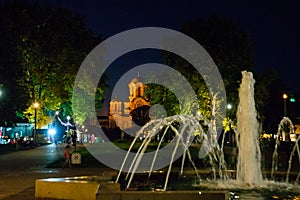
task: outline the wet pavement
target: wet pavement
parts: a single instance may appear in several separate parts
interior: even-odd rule
[[[63,177],[77,176],[92,175],[102,175],[108,173],[115,173],[108,169],[88,168],[77,168],[53,169],[45,168],[48,164],[55,161],[60,158],[63,158],[63,155],[65,144],[51,144],[42,146],[31,149],[14,152],[3,155],[0,155],[0,199],[12,200],[15,199],[34,199],[35,185],[35,180],[40,178]]]

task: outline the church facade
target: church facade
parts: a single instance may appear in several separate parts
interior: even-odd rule
[[[132,117],[131,117],[130,113],[135,109],[142,106],[150,106],[149,100],[145,97],[145,93],[146,85],[144,85],[143,80],[138,73],[138,76],[132,79],[128,85],[129,91],[129,97],[123,101],[122,101],[117,98],[112,99],[110,103],[109,114],[109,128],[114,128],[118,127],[122,130],[128,129],[133,127]]]

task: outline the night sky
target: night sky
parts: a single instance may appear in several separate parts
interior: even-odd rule
[[[49,0],[42,3],[57,7],[65,7],[69,8],[85,17],[87,22],[88,28],[94,30],[97,34],[101,33],[104,37],[108,37],[125,30],[139,27],[154,26],[169,28],[179,30],[180,24],[186,21],[201,18],[205,18],[212,15],[216,15],[236,22],[241,29],[249,33],[254,47],[255,64],[254,69],[259,72],[266,68],[274,68],[277,70],[285,84],[295,89],[300,88],[300,70],[298,70],[300,59],[299,53],[300,35],[299,21],[300,17],[300,1],[231,1],[203,0],[188,1],[179,0],[145,1],[131,0],[127,1],[121,0],[112,0],[108,1],[94,0],[81,1],[77,0],[68,0],[64,1],[58,0]]]

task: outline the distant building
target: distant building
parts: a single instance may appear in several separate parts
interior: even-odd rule
[[[300,135],[300,124],[296,124],[295,126],[294,124],[295,129],[294,133],[298,135]]]
[[[300,124],[296,124],[295,126],[294,124],[294,133],[289,135],[291,136],[290,137],[291,141],[296,141],[299,136],[300,138]]]
[[[132,119],[130,113],[135,109],[142,106],[150,106],[150,104],[149,100],[145,97],[145,93],[146,85],[144,85],[143,80],[138,73],[138,76],[132,79],[130,83],[128,84],[129,90],[129,97],[123,101],[119,100],[117,97],[111,100],[110,104],[108,120],[108,128],[114,128],[118,127],[122,130],[126,129],[134,127],[133,126]]]
[[[104,128],[108,129],[109,127],[109,117],[107,116],[97,116],[98,122],[101,127]]]

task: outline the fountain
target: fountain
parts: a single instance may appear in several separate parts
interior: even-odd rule
[[[129,153],[137,140],[143,133],[146,129],[150,130],[140,147],[130,167],[125,179],[127,179],[131,173],[127,186],[128,188],[140,163],[147,146],[155,135],[163,131],[163,133],[159,143],[150,168],[149,169],[149,177],[150,175],[157,157],[157,153],[165,136],[166,132],[170,129],[176,134],[176,142],[170,156],[171,157],[165,183],[163,190],[167,189],[168,178],[171,170],[175,155],[179,148],[183,149],[183,163],[186,156],[187,155],[195,170],[195,172],[200,182],[201,182],[197,169],[191,158],[189,150],[189,144],[195,136],[197,140],[201,144],[199,154],[208,156],[213,174],[213,178],[215,181],[217,176],[216,172],[218,168],[218,177],[223,180],[227,180],[226,167],[222,150],[217,144],[208,139],[208,137],[213,138],[214,132],[212,123],[203,116],[199,114],[196,116],[184,116],[184,115],[168,117],[164,119],[154,120],[151,121],[139,130],[129,149],[127,154],[125,157],[116,181],[118,182]],[[240,87],[239,94],[240,102],[238,108],[237,118],[238,122],[236,133],[237,141],[237,145],[239,149],[239,153],[236,176],[237,180],[246,184],[253,186],[261,185],[263,180],[260,163],[261,157],[258,136],[258,123],[256,118],[256,114],[254,98],[254,80],[251,72],[242,72],[243,76],[242,83]],[[181,128],[177,129],[174,125],[176,123],[181,123]],[[182,163],[180,172],[183,173],[183,165]],[[204,126],[208,127],[207,131],[204,131]]]
[[[208,138],[208,133],[213,133],[212,126],[210,126],[208,120],[200,114],[196,116],[182,115],[178,115],[151,121],[139,130],[128,151],[121,166],[116,182],[118,182],[124,166],[127,161],[129,153],[136,142],[144,132],[146,129],[150,130],[144,139],[133,160],[127,173],[125,180],[130,176],[126,189],[129,188],[132,180],[140,164],[145,151],[153,138],[160,132],[162,132],[159,143],[153,157],[152,162],[148,169],[150,178],[156,160],[159,155],[158,152],[164,140],[169,129],[173,131],[175,135],[173,142],[169,143],[165,148],[169,154],[170,159],[163,191],[166,191],[169,177],[175,157],[183,155],[180,173],[182,175],[186,155],[187,156],[193,167],[198,180],[201,181],[197,168],[193,161],[188,147],[194,139],[201,144],[199,154],[208,156],[212,169],[214,179],[216,179],[216,166],[218,162],[218,176],[221,178],[226,178],[227,176],[222,174],[222,170],[226,170],[225,162],[217,146],[212,144]],[[208,130],[205,132],[203,126],[205,126],[208,125]],[[181,126],[179,129],[175,127],[180,122]],[[202,124],[198,123],[202,120]]]
[[[230,177],[224,160],[223,147],[224,138],[223,137],[221,148],[216,141],[215,123],[207,119],[199,113],[195,116],[189,115],[177,115],[168,117],[161,119],[152,120],[140,129],[131,144],[127,153],[124,157],[115,181],[110,184],[114,185],[105,188],[114,188],[117,190],[102,191],[101,185],[96,198],[122,199],[123,196],[133,199],[169,199],[174,198],[178,199],[183,198],[202,199],[228,199],[228,193],[233,191],[239,194],[244,190],[244,193],[241,199],[265,199],[260,193],[267,193],[268,198],[278,199],[283,192],[283,198],[299,198],[300,190],[299,186],[290,184],[289,174],[290,175],[293,156],[297,153],[300,162],[299,136],[297,139],[291,152],[289,159],[289,165],[285,183],[266,180],[261,169],[261,153],[259,143],[259,126],[255,107],[254,96],[254,81],[252,73],[244,71],[242,73],[242,81],[239,91],[239,102],[237,114],[237,127],[235,132],[238,150],[238,156],[236,170],[234,178]],[[193,191],[167,191],[173,162],[182,157],[179,173],[180,175],[184,174],[184,165],[187,157],[194,171],[195,182],[189,187],[193,187]],[[143,172],[148,174],[147,179],[153,174],[157,164],[161,164],[161,162],[168,162],[168,167],[164,170],[165,180],[162,188],[154,188],[149,191],[129,191],[135,176],[139,173]],[[199,158],[208,158],[210,166],[209,172],[205,171],[206,175],[204,179],[202,176],[203,171],[199,170],[192,158],[189,146],[196,143],[199,150]],[[279,134],[283,132],[283,127],[290,122],[286,117],[280,122],[275,148],[273,155],[272,176],[277,169],[279,138]],[[155,138],[159,138],[156,150],[150,153],[152,157],[151,161],[143,159],[150,142]],[[144,138],[143,139],[134,157],[128,155],[133,147],[140,138]],[[163,146],[163,141],[167,139],[165,138],[170,130],[174,135],[173,139],[167,145]],[[118,185],[123,176],[126,181],[125,191],[120,191]],[[231,193],[230,199],[235,199],[239,198],[235,193]],[[299,171],[296,180],[296,184],[299,181],[300,173]],[[48,180],[40,182],[45,182],[48,186]]]
[[[169,156],[171,157],[164,186],[162,190],[167,190],[169,176],[176,153],[181,148],[183,152],[183,159],[180,171],[180,175],[183,171],[183,165],[186,154],[194,169],[198,182],[194,184],[195,188],[199,187],[206,188],[216,188],[228,190],[244,190],[249,191],[253,190],[259,193],[259,190],[268,191],[280,190],[295,191],[299,191],[298,187],[288,183],[288,179],[291,167],[291,162],[293,155],[297,152],[299,157],[299,151],[298,138],[295,144],[292,152],[290,156],[289,167],[287,173],[287,179],[286,183],[280,183],[264,179],[261,164],[261,152],[259,142],[259,124],[257,120],[257,115],[255,107],[254,94],[254,85],[255,81],[251,72],[242,71],[242,82],[239,89],[239,103],[237,113],[237,127],[235,131],[238,150],[238,155],[235,178],[229,178],[224,160],[223,147],[224,138],[223,137],[221,148],[215,143],[208,139],[213,134],[212,123],[202,116],[192,116],[184,115],[168,117],[164,119],[154,120],[147,124],[138,132],[129,149],[130,152],[138,137],[147,129],[151,130],[142,143],[124,179],[128,180],[126,188],[129,188],[136,171],[140,164],[144,153],[153,137],[160,132],[163,132],[155,154],[149,169],[149,178],[151,174],[153,165],[156,161],[157,153],[168,129],[173,130],[177,138],[173,146],[173,153]],[[189,144],[194,136],[200,144],[199,154],[207,156],[211,165],[212,179],[208,181],[203,181],[190,155],[189,148]],[[127,161],[127,155],[124,160],[119,172],[116,182],[118,182],[124,165]],[[182,124],[178,130],[174,125],[175,122]],[[274,156],[276,158],[277,147],[275,147]],[[203,126],[207,126],[209,128],[205,131]],[[300,175],[299,171],[296,181],[298,181]]]
[[[278,149],[280,145],[280,140],[282,136],[282,141],[287,142],[289,145],[291,141],[290,136],[293,132],[294,131],[294,127],[292,121],[287,117],[283,117],[278,126],[278,129],[276,137],[275,149],[273,153],[272,160],[272,166],[271,177],[273,180],[275,179],[274,174],[278,169]],[[299,140],[299,136],[296,140],[289,157],[288,163],[288,167],[286,175],[286,183],[289,183],[289,178],[291,170],[293,158],[297,151],[299,164],[300,164],[300,159]],[[300,170],[295,181],[298,182],[300,175]]]

